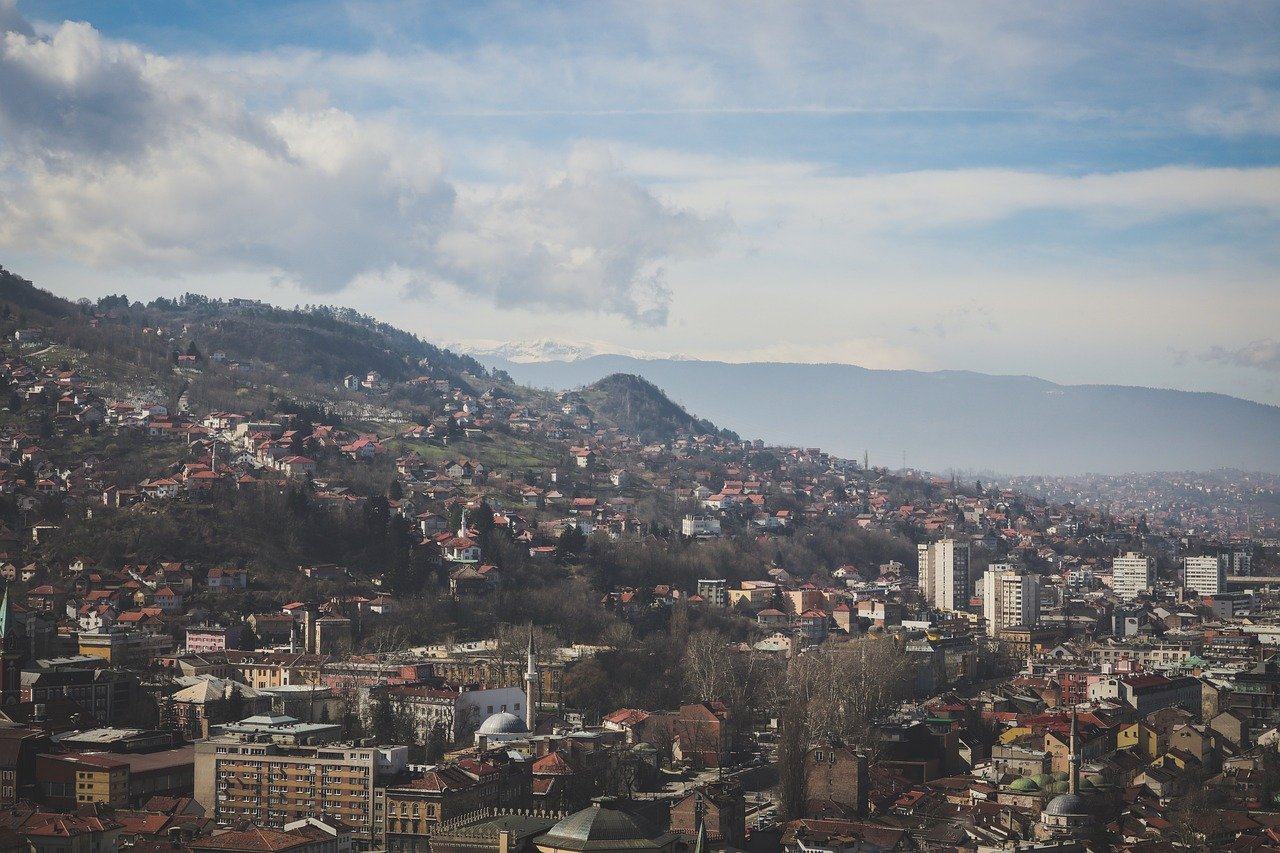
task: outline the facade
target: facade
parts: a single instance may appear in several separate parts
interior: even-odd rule
[[[728,607],[728,581],[723,579],[699,579],[697,583],[698,594],[707,603],[719,607]]]
[[[526,808],[530,783],[530,762],[503,761],[499,762],[467,759],[453,764],[435,766],[409,782],[387,788],[385,793],[384,846],[388,853],[430,853],[431,838],[440,824],[485,808]]]
[[[400,685],[385,688],[394,706],[403,719],[412,719],[419,736],[424,740],[435,726],[440,725],[448,732],[451,742],[467,741],[484,720],[495,714],[505,712],[524,717],[526,713],[526,694],[519,687],[511,687],[471,690],[433,687],[421,685]]]
[[[223,826],[244,822],[274,828],[318,814],[330,815],[352,826],[354,837],[367,843],[373,840],[383,818],[375,807],[375,787],[380,779],[402,774],[407,766],[408,746],[357,746],[353,744],[331,743],[318,746],[271,743],[264,735],[218,735],[195,745],[195,799],[204,807],[206,816]]]
[[[677,800],[671,808],[670,829],[688,836],[696,836],[700,823],[706,826],[707,841],[738,847],[745,843],[745,799],[741,785],[734,782],[720,782],[701,785]]]
[[[96,803],[118,808],[126,807],[129,803],[129,763],[116,757],[98,754],[46,754],[38,756],[36,763],[36,781],[41,801],[55,808],[73,809],[82,804]]]
[[[1216,556],[1196,556],[1183,558],[1184,578],[1183,588],[1194,591],[1201,596],[1217,595],[1224,590],[1226,573],[1223,559]]]
[[[845,819],[865,817],[868,809],[869,782],[867,758],[847,746],[818,745],[806,752],[804,767],[807,797],[805,817]]]
[[[453,684],[484,684],[496,687],[518,687],[524,683],[526,669],[519,660],[488,657],[458,657],[435,659],[429,665],[429,674]],[[537,703],[543,707],[559,707],[561,703],[561,681],[566,670],[564,661],[539,659],[537,667],[539,682],[537,693]]]
[[[983,602],[987,633],[991,637],[997,637],[1004,629],[1019,626],[1033,626],[1039,622],[1039,604],[1040,584],[1038,575],[1022,572],[1012,564],[992,564],[983,577]]]
[[[239,624],[230,626],[212,625],[189,626],[186,630],[185,647],[188,653],[202,654],[239,648],[244,626]]]
[[[932,543],[923,543],[918,546],[919,570],[919,588],[928,603],[935,608],[946,610],[963,610],[967,607],[970,591],[969,573],[970,549],[969,544],[952,539],[945,539]]]
[[[719,519],[707,516],[686,515],[682,520],[682,535],[689,537],[717,537],[721,535],[721,523]]]
[[[1136,552],[1128,552],[1123,556],[1114,558],[1112,566],[1113,574],[1112,588],[1116,594],[1126,601],[1135,599],[1138,595],[1149,591],[1155,586],[1155,559]]]

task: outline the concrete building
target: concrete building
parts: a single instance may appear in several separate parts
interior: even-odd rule
[[[1216,595],[1223,591],[1225,582],[1225,559],[1217,556],[1190,556],[1183,559],[1184,574],[1183,585],[1185,589],[1192,590],[1200,596]]]
[[[919,570],[918,585],[921,593],[932,607],[945,610],[964,610],[967,606],[970,593],[969,565],[970,561],[970,549],[969,544],[952,539],[946,539],[931,543],[923,543],[918,546]]]
[[[1136,552],[1129,552],[1122,556],[1114,558],[1112,566],[1113,572],[1112,588],[1123,600],[1132,600],[1142,593],[1150,591],[1156,583],[1155,559]]]
[[[983,577],[983,603],[987,634],[991,637],[996,637],[1005,629],[1018,626],[1033,626],[1039,622],[1040,608],[1040,580],[1038,575],[1023,572],[1018,566],[1006,564],[991,564]]]
[[[408,746],[367,746],[336,742],[316,746],[305,742],[308,738],[291,738],[240,732],[214,736],[195,745],[195,797],[207,815],[223,826],[245,822],[275,828],[318,814],[330,815],[353,826],[353,837],[367,844],[372,841],[383,817],[376,811],[376,784],[401,775],[407,770]],[[291,725],[284,719],[275,727],[282,735]]]
[[[682,520],[682,535],[687,537],[708,538],[720,537],[721,533],[721,523],[719,519],[707,516],[686,515]]]
[[[697,583],[697,593],[706,603],[719,607],[728,607],[728,591],[727,580],[721,579],[699,579]]]

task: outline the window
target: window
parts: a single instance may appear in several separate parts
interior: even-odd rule
[[[821,751],[817,751],[815,754],[815,760],[819,762],[824,761],[824,753]]]

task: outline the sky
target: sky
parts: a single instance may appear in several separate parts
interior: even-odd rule
[[[834,361],[873,367],[1037,375],[1061,383],[1113,383],[1214,391],[1280,405],[1280,4],[1217,2],[682,2],[484,3],[121,0],[109,3],[0,0],[0,264],[65,297],[249,296],[280,304],[346,304],[438,342],[554,340],[721,360]]]

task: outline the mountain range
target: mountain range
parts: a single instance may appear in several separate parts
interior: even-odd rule
[[[684,359],[640,358],[612,353],[568,360],[520,361],[475,352],[477,361],[506,372],[519,383],[558,390],[583,386],[618,372],[643,376],[697,416],[734,429],[745,438],[760,438],[771,443],[817,446],[843,456],[861,458],[865,452],[873,465],[1010,474],[1060,474],[1206,470],[1221,468],[1280,472],[1280,408],[1218,394],[1113,385],[1064,385],[1029,376],[1002,376],[963,371],[874,370],[846,364],[740,363]]]

